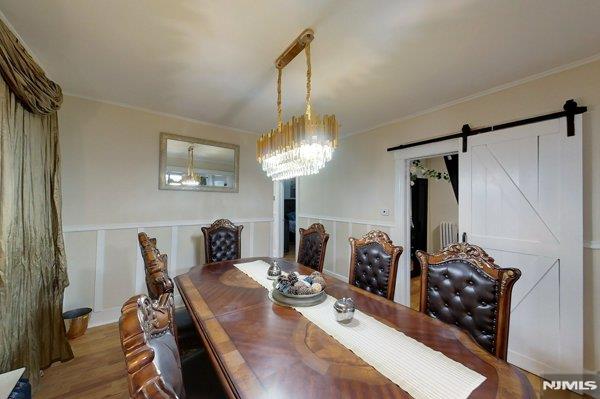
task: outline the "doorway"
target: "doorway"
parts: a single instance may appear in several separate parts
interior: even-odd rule
[[[282,235],[281,239],[283,243],[283,257],[288,260],[295,261],[296,257],[296,179],[283,180],[283,228],[281,233]]]
[[[420,250],[430,253],[438,251],[448,245],[458,241],[458,155],[454,153],[424,158],[420,158],[409,160],[410,182],[410,211],[411,215],[410,232],[410,304],[411,308],[418,310],[420,303],[420,281],[421,269],[415,253]]]

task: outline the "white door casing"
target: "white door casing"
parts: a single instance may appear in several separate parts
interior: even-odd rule
[[[410,240],[411,232],[411,199],[409,162],[412,160],[457,153],[460,149],[461,145],[460,139],[452,139],[424,145],[416,146],[394,152],[395,163],[395,207],[394,211],[395,219],[395,226],[391,230],[391,238],[396,245],[403,245],[404,251],[399,260],[396,282],[394,301],[410,307],[410,252],[411,244]]]
[[[467,242],[483,247],[503,267],[515,267],[521,270],[522,276],[515,284],[512,295],[508,361],[536,374],[561,373],[581,373],[583,366],[583,263],[582,134],[581,115],[575,116],[575,135],[567,138],[566,117],[473,136],[468,138],[468,152],[459,154],[459,227],[461,232],[467,232]]]

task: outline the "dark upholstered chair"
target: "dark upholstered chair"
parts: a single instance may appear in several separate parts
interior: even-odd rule
[[[148,237],[146,233],[142,232],[137,235],[144,264],[148,294],[152,300],[158,300],[161,294],[170,293],[174,293],[174,284],[168,274],[168,259],[166,254],[161,254],[156,245],[156,239]],[[174,316],[179,346],[182,353],[186,353],[192,350],[200,350],[203,346],[200,337],[198,337],[196,330],[190,315],[185,306],[174,310]]]
[[[458,243],[449,246],[437,253],[431,255],[421,251],[416,253],[422,268],[420,311],[449,324],[453,324],[464,330],[482,347],[497,357],[506,360],[508,341],[511,293],[514,284],[521,274],[518,269],[508,268],[504,269],[494,264],[494,260],[480,247],[463,243]]]
[[[241,233],[243,226],[236,226],[230,221],[226,219],[219,219],[210,226],[201,228],[204,236],[205,251],[206,257],[206,263],[221,262],[219,261],[239,259],[241,256]]]
[[[161,294],[156,302],[144,295],[139,295],[131,298],[122,306],[119,324],[121,345],[125,356],[129,394],[131,398],[138,399],[161,398],[175,399],[184,398],[220,398],[225,396],[207,357],[197,356],[182,360],[179,355],[176,340],[173,319],[173,302],[172,293]]]
[[[402,246],[394,246],[388,235],[380,231],[371,231],[360,239],[350,238],[351,252],[351,257],[349,279],[350,284],[388,299],[393,300],[395,288],[397,268],[399,258],[403,251]]]
[[[319,223],[314,223],[307,229],[301,228],[299,229],[300,237],[297,262],[320,272],[322,273],[327,243],[330,235],[326,233],[323,225]]]

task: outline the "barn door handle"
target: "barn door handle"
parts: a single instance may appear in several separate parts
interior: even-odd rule
[[[467,242],[467,232],[463,232],[462,235],[462,242],[465,243]]]

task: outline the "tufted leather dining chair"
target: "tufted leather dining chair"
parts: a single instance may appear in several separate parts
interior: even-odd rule
[[[158,301],[153,301],[145,295],[138,295],[131,298],[122,306],[119,327],[121,346],[125,357],[129,394],[132,399],[162,398],[167,399],[194,398],[208,398],[225,397],[218,383],[218,379],[207,358],[198,356],[181,359],[177,348],[173,318],[173,298],[171,292],[159,296]]]
[[[508,343],[511,293],[513,285],[519,278],[521,274],[520,270],[512,268],[500,268],[482,248],[465,243],[457,243],[449,246],[435,254],[428,254],[422,251],[415,252],[422,268],[420,311],[449,324],[453,324],[464,330],[483,348],[500,359],[506,360]]]
[[[299,248],[298,252],[297,263],[304,265],[322,273],[327,243],[330,235],[326,233],[323,225],[319,223],[314,223],[307,229],[301,228],[299,229],[300,237]]]
[[[349,278],[349,284],[353,285],[372,293],[393,300],[395,288],[396,276],[399,258],[403,251],[402,246],[394,246],[388,235],[380,231],[371,231],[359,239],[351,238],[349,239],[351,247],[351,258]]]
[[[156,245],[156,239],[148,237],[146,233],[142,232],[138,234],[138,240],[142,256],[146,278],[146,283],[148,294],[152,300],[158,300],[161,295],[168,293],[174,293],[174,285],[172,280],[168,274],[168,259],[166,254],[161,254]],[[194,350],[198,350],[203,347],[190,315],[185,307],[175,309],[174,314],[176,337],[182,353],[186,353]]]
[[[239,259],[241,256],[241,233],[243,226],[236,226],[230,221],[226,219],[218,219],[210,226],[201,228],[204,236],[206,263],[221,262],[219,261]]]

